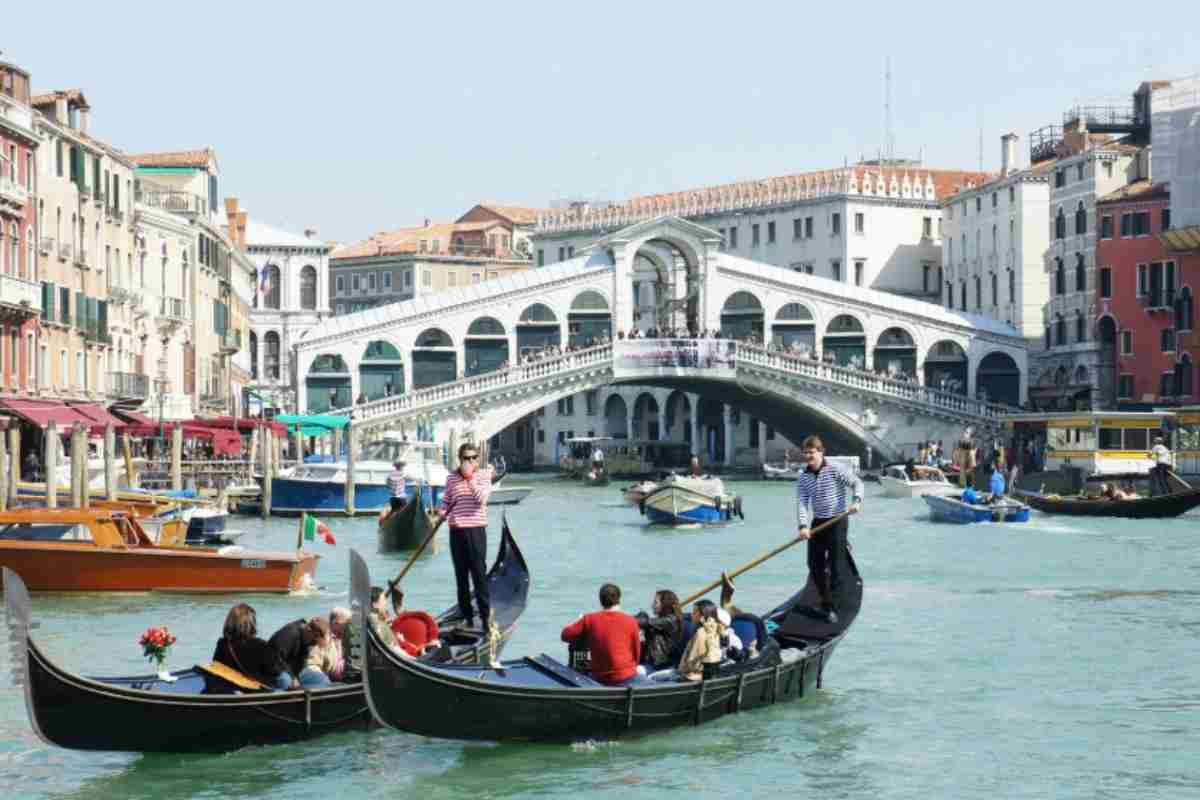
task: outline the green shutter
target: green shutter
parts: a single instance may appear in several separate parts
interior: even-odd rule
[[[112,184],[112,200],[111,205],[114,211],[120,211],[120,180],[118,175],[114,174]]]
[[[93,188],[96,193],[100,192],[102,187],[101,176],[101,165],[99,157],[93,157]]]
[[[51,282],[42,282],[42,288],[43,308],[42,319],[49,321],[55,321],[55,285]]]
[[[97,337],[101,342],[109,342],[107,312],[107,301],[97,300]]]
[[[85,327],[86,319],[86,302],[85,295],[81,292],[75,292],[74,306],[75,314],[75,327],[81,329]]]
[[[65,325],[69,325],[71,320],[70,315],[70,291],[68,287],[59,287],[60,322]]]

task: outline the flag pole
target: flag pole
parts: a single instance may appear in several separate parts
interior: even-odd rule
[[[306,512],[302,512],[300,516],[297,538],[297,552],[302,551],[303,544],[302,546],[307,516]]]

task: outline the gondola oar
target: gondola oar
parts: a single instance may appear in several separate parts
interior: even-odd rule
[[[1180,484],[1184,489],[1184,491],[1191,491],[1195,488],[1181,478],[1172,470],[1168,469],[1167,474]]]
[[[735,570],[726,574],[729,579],[733,579],[788,549],[803,541],[797,537],[779,546],[759,557],[739,567]],[[722,580],[718,579],[680,602],[680,606],[686,606],[702,597],[706,594],[722,585]],[[854,513],[854,508],[826,521],[811,530],[812,535],[816,534]]]
[[[388,589],[390,594],[410,570],[435,536],[445,518],[440,517],[434,525],[426,538],[414,552],[407,563],[396,578],[388,581]],[[426,513],[419,510],[418,513]]]

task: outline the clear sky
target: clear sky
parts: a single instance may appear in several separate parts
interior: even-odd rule
[[[852,4],[799,2],[397,3],[212,2],[188,4],[122,1],[77,13],[59,4],[13,3],[5,11],[0,57],[31,71],[35,90],[82,87],[92,107],[91,132],[128,152],[215,147],[225,194],[236,195],[254,218],[298,231],[312,225],[324,239],[347,241],[430,219],[448,222],[480,200],[541,207],[566,198],[610,199],[832,167],[877,151],[882,141],[885,57],[891,56],[895,154],[924,157],[929,166],[976,169],[982,125],[984,167],[997,168],[1001,133],[1019,132],[1025,159],[1028,131],[1055,122],[1076,101],[1114,99],[1124,104],[1140,80],[1200,73],[1200,34],[1195,3],[1166,0],[1144,7],[1131,3],[924,3]]]

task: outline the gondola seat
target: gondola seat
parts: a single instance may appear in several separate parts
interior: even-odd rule
[[[585,688],[605,687],[605,685],[595,680],[591,676],[573,669],[544,653],[536,657],[528,657],[524,659],[525,663],[539,672],[564,685]]]
[[[392,630],[403,637],[404,649],[411,655],[418,655],[427,643],[437,640],[440,634],[437,623],[431,615],[423,611],[403,611],[391,623]]]

